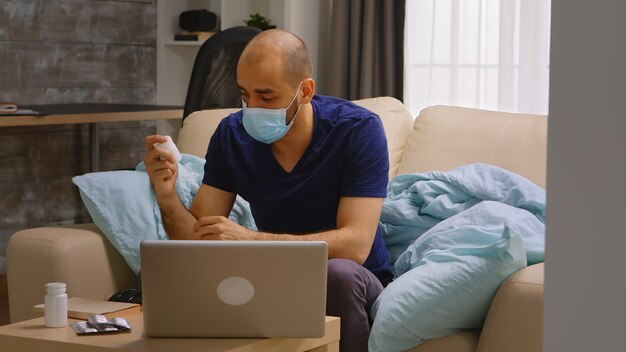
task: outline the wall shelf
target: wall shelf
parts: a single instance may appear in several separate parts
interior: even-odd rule
[[[167,41],[169,42],[164,42],[163,45],[168,46],[186,46],[197,47],[201,46],[204,42],[205,41]]]

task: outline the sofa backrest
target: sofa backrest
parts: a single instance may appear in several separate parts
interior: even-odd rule
[[[379,97],[352,101],[356,104],[364,107],[374,112],[380,117],[383,124],[387,140],[390,166],[389,171],[390,178],[396,175],[398,171],[403,154],[407,146],[413,122],[413,118],[400,101],[391,97]]]
[[[478,109],[444,106],[432,106],[423,110],[415,120],[412,133],[397,174],[402,174],[437,170],[444,171],[463,165],[478,162],[496,165],[524,176],[545,189],[547,149],[547,116],[497,112]]]
[[[407,145],[413,119],[400,101],[391,97],[379,97],[353,101],[358,105],[367,108],[380,116],[386,133],[390,163],[390,177],[396,175],[404,151]],[[205,156],[210,138],[217,127],[221,119],[239,109],[216,109],[210,110],[197,111],[191,114],[185,119],[177,140],[177,146],[181,152],[201,157]]]
[[[479,162],[496,165],[524,176],[545,189],[546,169],[547,117],[539,115],[517,114],[448,106],[435,106],[424,109],[414,121],[411,116],[399,100],[389,97],[379,97],[354,101],[355,103],[371,110],[381,117],[387,138],[390,163],[390,177],[400,174],[432,171],[436,170],[445,171],[461,165]],[[181,152],[204,157],[212,134],[223,117],[239,109],[214,109],[194,112],[186,118],[179,134],[177,145]]]
[[[241,109],[232,108],[234,109],[214,109],[195,111],[185,118],[183,125],[179,132],[178,138],[176,144],[180,152],[197,156],[203,158],[205,157],[210,139],[222,119],[232,113]]]

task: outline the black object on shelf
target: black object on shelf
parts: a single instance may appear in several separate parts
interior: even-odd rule
[[[177,41],[197,41],[198,39],[198,35],[196,34],[177,34],[174,36],[174,40]]]
[[[184,30],[192,32],[210,32],[218,30],[219,26],[218,18],[216,14],[210,11],[202,9],[203,10],[191,10],[182,12],[179,17],[179,27]]]

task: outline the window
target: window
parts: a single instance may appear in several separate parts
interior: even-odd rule
[[[404,103],[415,117],[423,107],[440,104],[470,107],[502,111],[541,114],[548,114],[549,42],[550,0],[407,0],[405,26],[405,60]]]

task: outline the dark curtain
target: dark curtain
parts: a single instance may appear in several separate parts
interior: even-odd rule
[[[332,5],[331,34],[330,47],[330,65],[328,70],[329,94],[351,100],[381,96],[390,96],[403,100],[403,44],[405,13],[405,0],[333,0]]]

